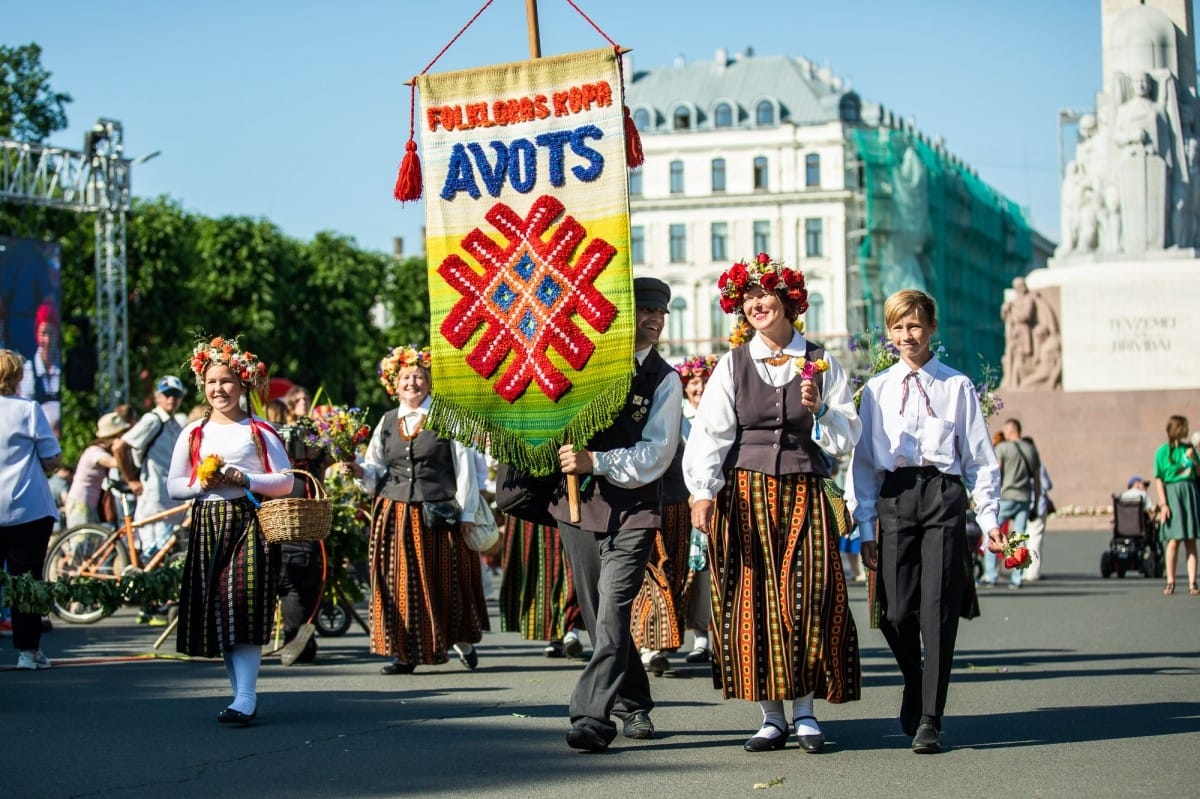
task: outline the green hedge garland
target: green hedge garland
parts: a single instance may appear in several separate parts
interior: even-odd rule
[[[87,607],[100,606],[108,616],[125,603],[139,601],[144,604],[163,605],[178,599],[182,577],[183,561],[179,559],[147,572],[132,570],[118,580],[61,576],[52,583],[37,579],[29,573],[15,577],[7,573],[0,572],[0,607],[10,607],[19,612],[45,615],[53,611],[54,605],[82,604]]]

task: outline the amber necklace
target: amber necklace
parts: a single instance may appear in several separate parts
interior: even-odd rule
[[[766,363],[773,366],[780,366],[785,364],[793,357],[785,353],[780,352],[764,359],[761,359]]]
[[[425,420],[425,416],[421,414],[411,434],[406,432],[405,417],[399,417],[399,433],[402,439],[406,441],[410,441],[414,439],[420,434]]]

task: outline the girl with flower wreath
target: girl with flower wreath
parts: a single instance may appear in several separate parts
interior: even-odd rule
[[[467,547],[466,538],[480,502],[473,450],[423,428],[430,405],[430,351],[409,346],[393,348],[380,362],[379,378],[390,395],[399,401],[398,407],[385,413],[372,435],[363,463],[345,463],[343,468],[361,480],[363,489],[375,495],[369,544],[371,652],[393,658],[380,672],[386,675],[411,674],[418,665],[444,664],[452,647],[464,667],[473,670],[479,665],[475,645],[489,627],[479,554]]]
[[[718,359],[713,355],[686,359],[674,367],[681,380],[684,397],[679,450],[662,480],[662,526],[657,534],[642,586],[632,608],[632,633],[646,669],[660,677],[670,666],[667,654],[683,645],[685,628],[693,633],[694,647],[685,659],[690,663],[707,663],[710,659],[708,628],[711,618],[711,601],[706,558],[701,554],[696,559],[691,556],[693,550],[702,554],[707,547],[704,535],[692,527],[688,496],[682,469],[682,455],[704,388]]]
[[[175,445],[167,482],[168,494],[178,500],[194,498],[191,536],[184,567],[180,596],[177,650],[189,656],[222,657],[234,695],[233,702],[218,714],[218,722],[248,725],[257,718],[256,685],[264,646],[271,636],[279,567],[279,546],[269,544],[259,531],[254,494],[272,498],[288,496],[293,486],[292,475],[282,472],[290,466],[284,446],[270,424],[247,411],[247,392],[261,389],[267,380],[267,368],[253,353],[241,350],[236,339],[215,338],[195,344],[190,365],[208,406],[203,417],[184,428]]]
[[[814,712],[815,697],[834,703],[860,699],[861,675],[856,627],[850,612],[837,541],[850,527],[841,492],[831,478],[831,461],[850,452],[859,439],[860,425],[844,370],[836,360],[803,336],[793,323],[808,309],[804,276],[761,252],[752,263],[737,262],[718,279],[721,307],[749,329],[753,336],[719,360],[703,393],[683,457],[684,476],[692,498],[692,525],[709,536],[713,627],[714,681],[726,697],[759,702],[763,718],[761,727],[743,746],[750,753],[786,747],[789,720],[794,726],[802,751],[821,753],[825,742]]]

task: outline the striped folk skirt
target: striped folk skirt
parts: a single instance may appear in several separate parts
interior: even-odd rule
[[[422,524],[420,503],[407,504],[380,497],[375,504],[368,554],[371,582],[370,610],[371,624],[371,652],[414,665],[446,663],[448,649],[457,642],[479,643],[483,631],[489,629],[486,602],[483,592],[480,555],[468,548],[458,526],[427,528]]]
[[[239,644],[265,645],[269,642],[273,626],[277,582],[280,569],[279,547],[267,543],[260,531],[252,503],[247,499],[196,502],[193,507],[191,535],[183,572],[180,596],[177,651],[190,656],[217,657]]]
[[[838,536],[848,531],[850,522],[839,489],[829,480],[811,475],[785,475],[777,478],[746,470],[733,470],[719,495],[709,545],[714,635],[714,681],[725,697],[756,701],[796,699],[811,693],[834,704],[861,698],[860,652],[855,624],[850,611],[838,547]]]
[[[674,651],[682,645],[688,597],[688,558],[691,536],[690,507],[686,501],[662,505],[662,528],[657,532],[642,586],[632,605],[632,634],[638,648],[661,651]]]
[[[560,640],[567,631],[583,627],[582,618],[569,567],[563,553],[558,527],[541,525],[509,516],[505,523],[506,534],[502,576],[499,594],[501,631],[519,632],[524,640],[539,641]]]

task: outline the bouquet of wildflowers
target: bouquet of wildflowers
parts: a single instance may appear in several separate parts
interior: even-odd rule
[[[356,407],[334,406],[324,406],[314,409],[310,416],[311,427],[307,435],[307,442],[310,446],[323,448],[335,462],[348,462],[354,460],[359,447],[369,440],[371,433],[370,429],[365,423],[367,411]]]

